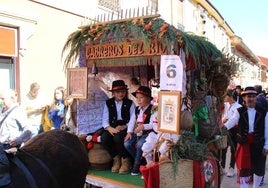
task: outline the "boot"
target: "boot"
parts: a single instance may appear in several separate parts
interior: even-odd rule
[[[119,155],[118,155],[114,157],[113,160],[113,165],[111,169],[111,171],[115,173],[119,172],[119,171],[121,164],[121,160]]]
[[[121,164],[122,164],[119,170],[119,174],[124,174],[129,173],[130,169],[130,165],[131,167],[130,162],[130,158],[121,158]]]

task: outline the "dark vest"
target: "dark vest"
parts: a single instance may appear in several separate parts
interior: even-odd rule
[[[117,112],[116,108],[115,99],[113,98],[106,100],[106,104],[108,108],[109,114],[109,120],[110,126],[115,127],[120,124],[123,125],[127,124],[129,122],[130,118],[130,108],[132,104],[133,101],[129,99],[123,99],[123,103],[122,105],[121,112],[122,120],[120,120],[120,123],[117,119]]]
[[[241,95],[238,95],[236,100],[239,104],[243,105],[243,99]],[[238,99],[238,100],[237,101],[237,99]]]
[[[257,106],[255,107],[256,113],[254,123],[254,130],[253,135],[254,133],[254,138],[255,142],[260,144],[263,145],[264,143],[264,139],[265,121],[266,111]],[[238,123],[238,127],[239,131],[237,135],[237,141],[241,144],[245,143],[246,140],[248,135],[249,125],[249,120],[248,116],[247,109],[244,105],[243,107],[238,108],[238,113],[239,111],[240,117]]]
[[[148,124],[150,121],[151,114],[151,110],[153,105],[151,103],[146,110],[145,109],[144,113],[146,116],[144,120],[143,124]],[[140,111],[139,107],[136,107],[135,111],[136,117],[138,116]]]

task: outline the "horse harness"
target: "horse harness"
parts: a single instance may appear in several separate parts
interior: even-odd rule
[[[8,157],[10,161],[11,162],[15,164],[19,169],[21,169],[24,174],[27,181],[30,186],[30,188],[38,188],[36,181],[29,170],[20,158],[19,158],[16,153],[15,155],[11,156]],[[45,163],[38,158],[28,152],[27,152],[22,149],[18,149],[18,152],[24,153],[24,154],[32,159],[40,166],[41,166],[44,171],[48,174],[53,183],[53,187],[51,188],[59,188],[58,183],[54,176],[53,176],[51,172]]]

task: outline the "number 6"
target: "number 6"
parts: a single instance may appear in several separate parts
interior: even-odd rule
[[[176,69],[175,71],[176,66],[172,64],[168,66],[167,67],[166,73],[168,78],[175,78],[176,76]]]

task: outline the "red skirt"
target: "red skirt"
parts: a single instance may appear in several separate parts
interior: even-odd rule
[[[236,163],[237,169],[239,170],[239,174],[241,178],[242,177],[250,176],[251,162],[250,145],[250,144],[254,143],[254,135],[252,134],[248,134],[248,136],[246,142],[242,145],[238,143],[236,153],[235,152]]]

